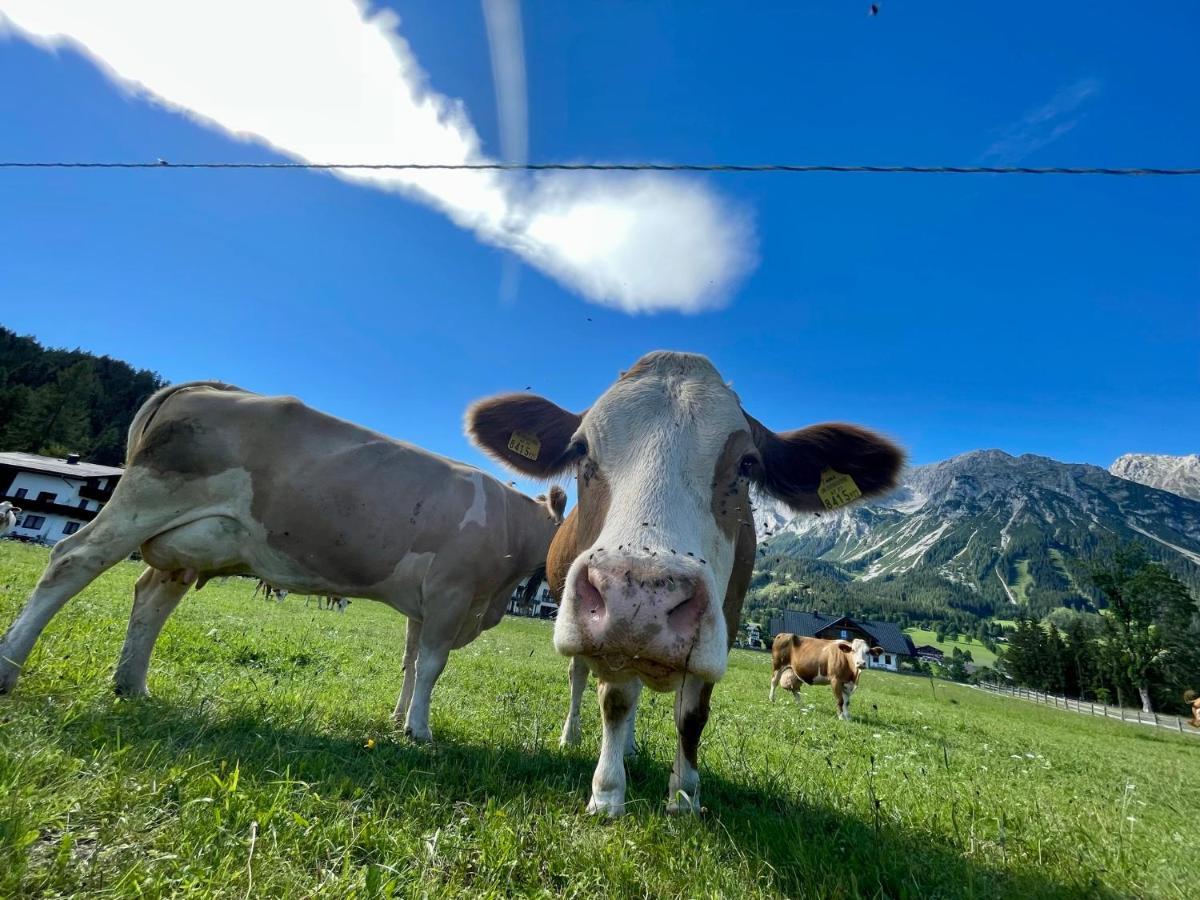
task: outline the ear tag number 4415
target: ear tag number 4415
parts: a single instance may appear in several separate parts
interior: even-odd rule
[[[536,436],[526,433],[514,431],[511,435],[508,444],[509,450],[525,458],[536,461],[540,452],[540,441]]]
[[[848,504],[861,497],[862,493],[851,476],[826,468],[822,473],[817,491],[819,498],[826,509],[831,510]]]

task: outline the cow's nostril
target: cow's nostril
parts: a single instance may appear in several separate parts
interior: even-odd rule
[[[606,612],[606,605],[603,596],[591,580],[591,572],[589,567],[584,566],[580,571],[576,579],[575,585],[578,608],[582,614],[595,621],[602,619]]]
[[[682,634],[692,634],[697,630],[703,609],[700,592],[696,591],[686,599],[675,606],[667,613],[667,622],[672,631]]]

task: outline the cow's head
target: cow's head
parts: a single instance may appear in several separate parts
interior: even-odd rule
[[[561,654],[585,656],[601,675],[614,681],[637,675],[655,687],[668,688],[687,671],[714,682],[724,674],[728,645],[727,608],[736,617],[753,563],[754,531],[749,489],[752,483],[799,512],[823,509],[816,490],[827,467],[850,476],[866,497],[892,488],[902,463],[902,452],[889,441],[854,425],[824,424],[784,433],[772,432],[744,411],[739,400],[706,357],[657,351],[642,358],[582,414],[571,413],[542,398],[526,394],[505,395],[476,402],[467,413],[467,431],[482,448],[517,472],[546,479],[574,471],[578,481],[578,504],[556,537],[548,561],[548,581],[561,600],[553,641]]]
[[[868,645],[868,642],[861,638],[855,638],[850,645],[850,651],[853,657],[856,667],[861,670],[867,668],[868,664],[868,657],[877,659],[884,651],[881,647]]]

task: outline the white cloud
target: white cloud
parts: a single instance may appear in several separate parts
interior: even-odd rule
[[[1033,153],[1054,142],[1072,130],[1082,118],[1081,106],[1100,90],[1100,83],[1093,79],[1085,78],[1064,86],[1047,102],[1029,111],[1018,120],[1005,128],[983,154],[984,158],[1010,165],[1016,164]]]
[[[428,79],[400,32],[400,19],[392,12],[373,12],[358,0],[209,0],[205,2],[58,0],[0,0],[0,27],[48,47],[67,46],[87,54],[120,86],[245,140],[265,143],[291,158],[312,162],[390,163],[395,162],[462,163],[489,161],[463,105],[430,89]],[[532,177],[510,172],[368,171],[339,171],[346,180],[412,196],[435,207],[487,243],[507,249],[590,300],[629,312],[696,311],[722,306],[741,277],[756,264],[751,218],[698,180],[663,175],[552,173]],[[523,153],[524,123],[506,124],[505,153]]]

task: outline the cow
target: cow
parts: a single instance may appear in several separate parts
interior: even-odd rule
[[[15,507],[10,501],[0,501],[0,536],[7,534],[11,529],[15,527],[18,520],[23,511],[19,508]]]
[[[788,633],[782,633],[776,636],[772,646],[772,676],[769,700],[773,703],[777,684],[790,692],[799,700],[800,684],[830,684],[841,719],[850,721],[850,699],[858,684],[859,675],[868,665],[868,657],[877,657],[884,652],[881,647],[870,645],[862,638],[855,638],[852,642],[803,637]]]
[[[450,650],[463,646],[499,621],[516,582],[542,567],[567,501],[561,487],[535,501],[480,471],[309,408],[294,397],[264,397],[221,382],[193,382],[160,390],[143,405],[130,426],[125,472],[108,503],[90,524],[55,545],[48,567],[0,644],[0,693],[12,690],[33,644],[54,614],[98,575],[139,548],[148,567],[138,580],[126,638],[114,678],[118,695],[145,696],[148,662],[161,627],[190,587],[218,575],[249,574],[294,593],[361,597],[384,602],[408,617],[402,686],[394,718],[415,741],[430,741],[429,702]]]
[[[1190,706],[1192,718],[1189,724],[1195,728],[1200,728],[1200,694],[1194,691],[1190,690],[1184,693],[1184,701]]]
[[[756,545],[750,493],[751,484],[798,512],[823,510],[820,490],[839,473],[867,497],[893,488],[904,456],[892,442],[857,426],[831,423],[778,434],[750,415],[707,357],[659,350],[642,357],[582,413],[571,412],[526,391],[479,400],[467,410],[465,428],[477,445],[509,468],[530,477],[548,479],[575,474],[578,502],[553,541],[547,561],[548,584],[560,605],[554,628],[554,648],[569,658],[572,701],[564,738],[575,740],[569,729],[590,671],[598,676],[603,739],[587,811],[612,817],[624,814],[626,779],[623,758],[642,687],[675,692],[676,754],[670,779],[667,813],[699,812],[697,755],[714,685],[723,677],[752,571]]]

